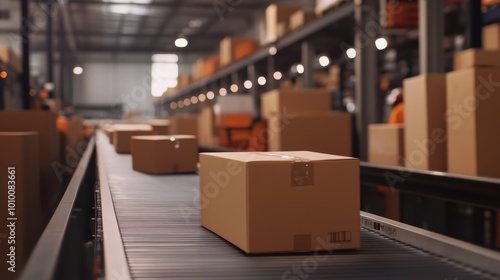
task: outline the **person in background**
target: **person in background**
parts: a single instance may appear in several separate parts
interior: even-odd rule
[[[404,122],[404,107],[403,92],[401,88],[396,88],[391,91],[387,98],[387,103],[392,104],[392,108],[388,121],[389,124],[403,124]]]

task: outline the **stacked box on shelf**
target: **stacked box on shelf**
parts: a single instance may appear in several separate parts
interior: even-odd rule
[[[21,57],[17,54],[9,47],[0,45],[0,61],[8,65],[15,71],[18,73],[22,73],[22,62]]]
[[[325,13],[326,11],[330,10],[343,3],[343,2],[347,2],[351,0],[316,0],[315,11],[316,15],[320,16],[321,15]]]
[[[220,145],[227,146],[240,149],[243,144],[248,142],[251,137],[251,131],[254,118],[256,114],[255,101],[253,97],[249,95],[230,95],[219,98],[217,102],[218,109],[216,119],[216,123],[219,128],[219,135]]]
[[[215,117],[213,107],[209,106],[204,106],[201,110],[198,116],[198,140],[200,145],[207,146],[217,146],[219,143],[219,136],[215,124]]]
[[[391,28],[414,28],[418,27],[419,21],[419,5],[418,1],[391,1],[386,4],[386,27]]]
[[[67,159],[62,159],[60,153],[60,136],[56,124],[56,114],[46,111],[0,111],[0,131],[5,132],[19,132],[34,131],[38,133],[38,147],[39,154],[38,159],[40,171],[37,178],[37,174],[32,174],[40,181],[41,193],[40,191],[44,223],[48,221],[62,196],[62,183],[67,173],[67,166],[72,163],[65,160]]]
[[[202,78],[203,77],[203,73],[204,59],[198,59],[192,66],[192,79],[194,80],[198,80]]]
[[[178,80],[177,89],[181,89],[186,87],[190,85],[191,84],[193,79],[192,75],[184,74],[179,74],[177,80]]]
[[[284,5],[280,4],[272,4],[266,8],[266,36],[265,43],[273,42],[287,32],[289,28],[289,22],[290,16],[296,12],[301,9],[301,7]]]
[[[230,64],[254,52],[256,47],[256,43],[252,40],[247,38],[235,37],[225,37],[220,43],[220,65],[225,66]]]
[[[500,23],[495,23],[484,26],[482,30],[483,49],[488,50],[500,50]]]
[[[274,90],[262,95],[261,100],[261,116],[269,121],[269,151],[303,150],[349,156],[352,154],[352,119],[350,113],[331,112],[331,97],[329,91],[325,89],[287,89],[283,90]]]
[[[41,193],[38,173],[39,175],[39,140],[36,132],[0,132],[0,168],[3,173],[0,180],[2,187],[0,199],[3,208],[0,212],[0,219],[5,222],[0,232],[6,233],[0,244],[0,259],[3,267],[0,273],[0,278],[5,280],[12,279],[18,279],[20,274],[28,260],[30,254],[42,232],[42,212],[40,197]],[[8,240],[7,236],[16,237]],[[12,267],[13,271],[9,271],[8,267]]]
[[[478,49],[469,49],[456,54],[454,64],[461,67],[447,74],[447,104],[446,119],[448,123],[448,162],[449,172],[477,176],[495,177],[500,178],[500,170],[497,163],[500,153],[500,130],[500,114],[498,108],[500,108],[500,51],[490,51]]]
[[[203,71],[202,76],[204,77],[208,77],[214,74],[220,67],[220,55],[214,55],[204,60],[203,67]]]
[[[447,171],[447,167],[446,158],[447,154],[446,139],[447,123],[444,116],[446,109],[446,74],[424,74],[422,75],[410,78],[404,80],[405,118],[405,165],[410,168],[420,169],[424,170]]]
[[[290,16],[289,23],[289,29],[292,31],[296,30],[300,28],[315,19],[315,15],[314,13],[310,13],[303,10],[298,10]]]

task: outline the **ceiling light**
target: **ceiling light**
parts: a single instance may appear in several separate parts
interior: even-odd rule
[[[379,38],[377,39],[376,39],[375,43],[376,47],[378,50],[382,50],[386,48],[387,48],[388,44],[387,40],[384,38]]]
[[[349,48],[346,52],[346,56],[347,54],[348,58],[353,59],[356,57],[356,50],[354,48]]]
[[[224,88],[222,88],[219,90],[219,94],[222,96],[226,96],[227,94],[227,90]]]
[[[184,107],[184,103],[181,99],[179,102],[178,100],[178,108],[183,108]]]
[[[197,104],[198,102],[198,97],[196,96],[192,96],[191,99],[191,103],[193,104]]]
[[[113,5],[109,7],[109,11],[112,13],[121,14],[127,14],[144,16],[149,14],[149,10],[147,6],[136,5],[130,4],[116,4],[118,5]]]
[[[77,67],[74,67],[73,72],[75,75],[81,75],[83,72],[83,68],[79,66],[75,66]]]
[[[273,56],[277,54],[277,48],[275,46],[271,46],[268,51],[270,55],[271,55]]]
[[[282,74],[281,72],[277,71],[275,72],[274,72],[273,76],[275,80],[281,80],[283,75]]]
[[[232,84],[230,88],[231,92],[235,93],[239,91],[238,90],[239,88],[237,84]]]
[[[253,85],[251,81],[249,80],[248,80],[244,82],[244,85],[245,89],[251,89]]]
[[[207,97],[210,101],[211,100],[215,98],[215,96],[214,92],[210,91],[207,93]]]
[[[188,40],[186,38],[180,37],[175,40],[175,46],[179,48],[184,48],[188,46]]]
[[[206,98],[205,94],[200,94],[198,97],[198,98],[200,102],[204,102],[206,99]]]
[[[4,79],[8,77],[8,73],[5,71],[1,71],[0,74],[0,78]]]
[[[177,107],[177,103],[175,102],[171,102],[170,104],[170,108],[173,110],[175,110]]]
[[[191,102],[189,98],[187,98],[184,100],[184,104],[186,107],[191,105]]]
[[[258,84],[262,86],[266,84],[267,81],[265,77],[264,76],[260,76],[258,79]]]
[[[298,64],[296,67],[296,69],[297,73],[302,74],[303,74],[305,70],[303,65],[302,64]]]
[[[330,63],[330,61],[328,57],[326,56],[321,56],[319,59],[319,64],[323,67],[325,67],[329,65]]]

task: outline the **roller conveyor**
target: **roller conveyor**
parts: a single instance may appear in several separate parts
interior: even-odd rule
[[[470,266],[457,263],[455,258],[442,257],[397,241],[365,228],[362,229],[362,249],[358,251],[342,251],[301,254],[284,254],[248,256],[237,248],[199,225],[198,192],[199,179],[196,174],[178,175],[152,176],[133,171],[131,165],[131,155],[118,155],[104,135],[98,134],[97,151],[103,208],[104,243],[106,272],[106,279],[306,279],[485,279],[496,279],[495,275]],[[115,216],[117,229],[113,229]],[[125,257],[119,258],[122,251]]]

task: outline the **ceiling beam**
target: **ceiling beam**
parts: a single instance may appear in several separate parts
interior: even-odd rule
[[[120,2],[105,2],[97,0],[68,0],[69,5],[70,4],[95,5],[131,5],[146,6],[156,8],[175,8],[177,3],[172,3],[154,2],[147,4],[136,3],[130,4],[132,3],[126,1]],[[244,1],[236,8],[243,10],[241,11],[248,10],[258,10],[263,8],[262,4],[246,3],[251,1]],[[198,8],[201,10],[211,9],[215,11],[214,5],[211,0],[206,3],[197,3],[191,7]]]
[[[165,29],[173,20],[175,16],[175,14],[180,8],[182,4],[182,0],[177,0],[172,8],[161,23],[158,28],[154,36],[151,38],[150,45],[153,46],[157,43],[159,38],[163,36],[162,35]]]

